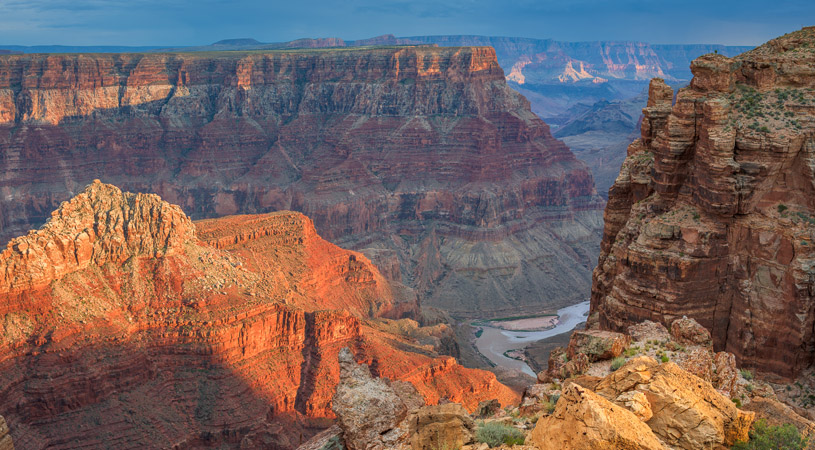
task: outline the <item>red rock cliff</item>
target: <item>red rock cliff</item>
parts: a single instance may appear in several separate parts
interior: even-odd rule
[[[732,59],[713,54],[700,57],[691,66],[694,78],[690,86],[679,91],[675,105],[671,106],[672,91],[660,80],[652,81],[640,138],[629,146],[627,158],[610,193],[600,260],[594,274],[592,313],[602,327],[621,330],[633,322],[648,318],[666,323],[687,314],[711,330],[716,348],[736,354],[739,364],[790,377],[815,362],[813,343],[815,279],[815,60],[815,28],[810,27],[774,40]]]
[[[492,47],[443,48],[412,47],[247,53],[78,55],[0,55],[0,187],[0,236],[9,238],[45,221],[51,210],[96,177],[134,191],[157,193],[195,218],[291,209],[311,216],[321,234],[343,246],[392,250],[400,261],[402,279],[433,304],[464,313],[474,309],[510,311],[541,304],[540,292],[547,292],[550,304],[586,295],[600,227],[599,204],[590,173],[530,110],[528,102],[507,86]]]
[[[71,200],[62,204],[44,227],[12,241],[2,255],[3,278],[0,288],[0,408],[18,448],[77,448],[81,447],[154,448],[163,447],[292,448],[334,418],[329,404],[340,375],[336,353],[346,345],[386,376],[412,382],[431,404],[444,396],[476,408],[478,401],[496,397],[509,404],[518,396],[496,381],[494,374],[464,368],[411,337],[381,331],[378,315],[410,313],[416,304],[406,288],[388,283],[364,255],[339,248],[318,237],[309,219],[299,213],[285,212],[207,220],[195,226],[180,210],[154,195],[124,193],[115,187],[96,182]]]

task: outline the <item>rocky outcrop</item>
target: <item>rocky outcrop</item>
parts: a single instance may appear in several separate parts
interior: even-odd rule
[[[14,447],[12,439],[9,433],[9,429],[6,423],[4,418],[0,415],[0,450],[14,450]]]
[[[498,397],[505,405],[518,399],[489,372],[464,368],[415,337],[437,332],[404,334],[378,326],[381,316],[416,310],[415,293],[386,281],[364,255],[334,246],[317,235],[309,219],[299,213],[282,212],[193,223],[175,207],[152,195],[124,193],[110,185],[94,183],[62,206],[44,227],[12,241],[3,253],[4,281],[0,289],[0,413],[9,420],[14,441],[25,448],[111,446],[123,448],[164,447],[293,448],[335,420],[330,401],[341,374],[336,355],[348,346],[378,374],[390,378],[396,391],[417,393],[421,403],[435,403],[442,398],[461,399],[474,410],[479,401]],[[36,270],[53,265],[51,273]]]
[[[45,221],[53,208],[96,177],[132,191],[157,193],[196,219],[242,213],[297,210],[312,218],[321,235],[342,246],[397,256],[384,259],[389,276],[417,289],[424,302],[463,314],[476,310],[492,314],[551,307],[586,296],[600,228],[599,201],[590,173],[529,109],[529,102],[508,87],[493,49],[485,47],[443,48],[417,47],[297,51],[67,55],[0,55],[0,189],[0,235],[7,239]],[[544,303],[538,292],[549,293]]]
[[[659,365],[653,358],[642,357],[631,360],[600,382],[595,389],[595,393],[620,405],[629,407],[645,420],[653,432],[672,448],[693,449],[712,449],[722,446],[730,447],[740,440],[747,441],[747,434],[754,419],[754,413],[740,411],[730,399],[717,392],[711,384],[693,375],[671,362]],[[645,394],[637,400],[638,393]]]
[[[565,389],[553,414],[539,419],[537,424],[531,435],[531,441],[539,450],[579,450],[610,449],[652,450],[663,450],[667,449],[653,433],[649,427],[630,411],[623,407],[616,405],[587,389],[571,382]]]
[[[812,311],[815,250],[810,224],[815,222],[815,173],[811,170],[815,149],[815,114],[814,29],[810,27],[782,37],[732,59],[712,54],[697,58],[691,67],[695,75],[691,86],[680,90],[672,107],[670,89],[660,80],[652,81],[648,106],[643,111],[642,137],[629,146],[627,158],[610,193],[606,210],[602,253],[594,273],[591,312],[603,329],[624,331],[629,325],[647,319],[669,324],[684,316],[692,317],[710,332],[715,349],[735,353],[738,364],[789,377],[815,362],[812,333],[815,316]]]
[[[409,411],[405,402],[388,383],[381,379],[372,377],[367,366],[356,363],[349,349],[345,348],[339,353],[340,381],[333,399],[332,409],[337,416],[339,425],[342,430],[345,445],[349,450],[395,448],[403,443],[407,436],[407,429],[403,423]]]
[[[450,448],[460,448],[466,444],[472,443],[475,429],[475,423],[463,406],[457,403],[447,403],[422,407],[411,416],[409,422],[410,446],[411,450],[432,450]]]
[[[614,358],[620,356],[630,343],[632,339],[627,334],[597,330],[579,330],[572,333],[567,351],[569,360],[573,360],[581,354],[588,357],[589,362]]]
[[[579,379],[566,385],[552,415],[539,420],[532,434],[533,442],[541,449],[549,448],[556,449],[603,448],[714,449],[732,446],[737,440],[747,440],[748,432],[754,420],[754,413],[739,410],[732,401],[715,390],[711,384],[693,375],[671,362],[661,364],[649,357],[639,357],[631,360],[617,370],[596,382],[591,382],[591,388],[579,385]]]

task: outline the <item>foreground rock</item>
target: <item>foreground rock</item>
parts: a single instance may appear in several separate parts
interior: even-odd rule
[[[592,384],[593,390],[569,381],[552,415],[539,420],[532,435],[535,444],[543,449],[624,448],[640,449],[665,448],[694,450],[699,449],[715,449],[732,446],[736,441],[747,439],[749,430],[754,418],[754,413],[741,411],[729,399],[718,392],[707,382],[691,374],[670,362],[661,365],[651,357],[639,357],[629,361],[615,372]]]
[[[568,357],[573,360],[582,354],[588,357],[589,362],[594,362],[600,360],[605,360],[617,357],[621,355],[631,342],[631,338],[627,334],[598,330],[580,330],[572,333],[567,351]]]
[[[690,66],[695,76],[690,86],[679,91],[672,106],[670,89],[659,79],[652,81],[648,105],[643,111],[642,136],[629,146],[627,158],[610,193],[606,210],[602,253],[594,273],[591,311],[601,328],[621,332],[634,323],[649,319],[668,325],[683,315],[694,319],[710,332],[714,347],[734,354],[740,365],[791,378],[815,362],[812,298],[815,287],[815,242],[811,233],[815,218],[815,172],[812,168],[815,160],[815,71],[815,28],[809,27],[779,38],[732,59],[714,53],[699,58]]]
[[[338,423],[343,433],[345,446],[351,450],[393,448],[403,443],[406,438],[407,429],[403,423],[408,413],[408,408],[403,399],[399,397],[392,387],[382,379],[372,377],[367,366],[356,363],[349,349],[345,348],[339,353],[340,381],[333,399],[332,409],[337,416]]]
[[[531,441],[539,450],[585,450],[608,449],[655,450],[667,450],[647,425],[626,408],[616,405],[587,389],[571,382],[565,389],[552,415],[540,419],[531,435]]]
[[[423,400],[409,384],[372,377],[368,366],[356,363],[350,350],[346,348],[339,353],[341,374],[332,407],[336,414],[345,447],[351,450],[374,449],[397,449],[434,450],[444,448],[459,448],[472,442],[475,423],[464,407],[457,403],[449,403],[425,406]]]
[[[6,423],[4,418],[0,415],[0,450],[14,450],[14,447],[11,435],[10,435],[8,426]]]
[[[380,318],[417,314],[416,295],[400,284],[387,281],[364,255],[337,247],[321,238],[308,218],[292,211],[191,222],[180,210],[154,195],[131,194],[97,181],[59,208],[43,228],[11,241],[0,257],[0,411],[13,426],[10,432],[17,446],[34,449],[55,447],[180,448],[294,448],[335,419],[330,404],[341,373],[336,357],[342,347],[350,347],[381,376],[392,379],[394,391],[418,405],[448,397],[473,411],[481,400],[497,399],[508,405],[518,398],[489,372],[463,368],[451,357],[434,352],[441,339],[428,341],[423,337],[447,335],[439,324],[425,334],[417,323],[404,334]]]

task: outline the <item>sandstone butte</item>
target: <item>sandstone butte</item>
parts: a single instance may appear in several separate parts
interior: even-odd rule
[[[815,102],[815,28],[809,27],[776,39],[732,59],[714,53],[700,57],[690,65],[694,76],[690,86],[679,90],[672,106],[673,91],[658,78],[651,82],[647,107],[643,111],[642,137],[629,145],[628,154],[608,199],[601,255],[593,276],[591,321],[604,329],[623,331],[628,325],[647,319],[667,324],[684,315],[695,319],[710,331],[715,349],[734,353],[740,365],[791,378],[815,362],[813,297],[815,293]]]
[[[310,219],[297,212],[281,212],[192,222],[180,209],[151,194],[131,194],[97,181],[55,210],[44,227],[12,240],[0,256],[0,414],[6,419],[16,448],[142,447],[292,448],[334,420],[330,405],[339,378],[338,351],[350,346],[359,362],[368,364],[377,376],[411,383],[427,403],[434,404],[443,398],[462,403],[472,411],[480,401],[498,397],[505,404],[518,401],[518,395],[496,381],[494,374],[459,366],[451,356],[440,356],[432,345],[412,337],[388,332],[386,317],[412,316],[417,312],[416,294],[400,284],[387,281],[364,255],[337,247],[318,236]],[[6,441],[0,424],[0,446]]]
[[[601,205],[589,170],[559,141],[553,138],[547,125],[531,112],[529,102],[507,85],[492,47],[392,47],[355,49],[139,54],[0,55],[0,241],[42,225],[55,207],[96,178],[133,192],[156,193],[197,219],[283,210],[297,210],[311,217],[322,237],[346,248],[364,250],[385,275],[415,288],[425,303],[464,315],[522,312],[580,301],[588,295],[602,227]]]

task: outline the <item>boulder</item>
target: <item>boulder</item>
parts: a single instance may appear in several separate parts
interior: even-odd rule
[[[598,384],[596,390],[597,394],[626,408],[643,418],[651,414],[647,421],[653,432],[671,447],[686,449],[714,449],[720,446],[731,446],[738,440],[745,440],[754,418],[754,413],[740,411],[729,398],[722,395],[708,382],[684,370],[672,362],[660,364],[652,358],[644,356],[629,361]],[[647,399],[648,408],[641,401],[642,397],[628,392],[639,392]]]
[[[9,427],[2,416],[0,416],[0,450],[14,450],[14,447],[10,433]]]
[[[610,450],[615,449],[638,450],[667,450],[647,425],[634,414],[621,406],[616,405],[587,389],[570,382],[565,388],[553,414],[539,419],[530,437],[531,443],[541,450]]]
[[[501,410],[501,403],[495,399],[484,401],[480,402],[476,411],[476,416],[483,418],[493,416],[497,412]]]
[[[424,406],[410,416],[409,425],[410,444],[412,450],[425,450],[450,449],[460,448],[464,445],[471,443],[475,426],[467,411],[462,405],[454,403],[440,405]]]
[[[667,341],[671,337],[666,327],[660,323],[647,320],[629,326],[627,330],[632,339],[636,341],[649,340]]]
[[[591,362],[610,359],[620,356],[626,349],[631,341],[631,337],[624,334],[610,331],[596,330],[579,330],[572,333],[567,352],[570,359],[574,360],[578,354],[585,354]]]
[[[390,385],[382,379],[373,378],[367,365],[356,363],[350,350],[346,347],[339,352],[340,381],[333,399],[332,408],[337,417],[337,423],[342,430],[345,447],[350,450],[360,450],[396,448],[403,444],[406,439],[406,428],[402,422],[407,417],[408,409],[404,402]]]
[[[671,325],[671,336],[677,343],[688,345],[699,345],[708,347],[712,346],[712,341],[710,332],[695,320],[686,316],[679,319],[674,320]]]

